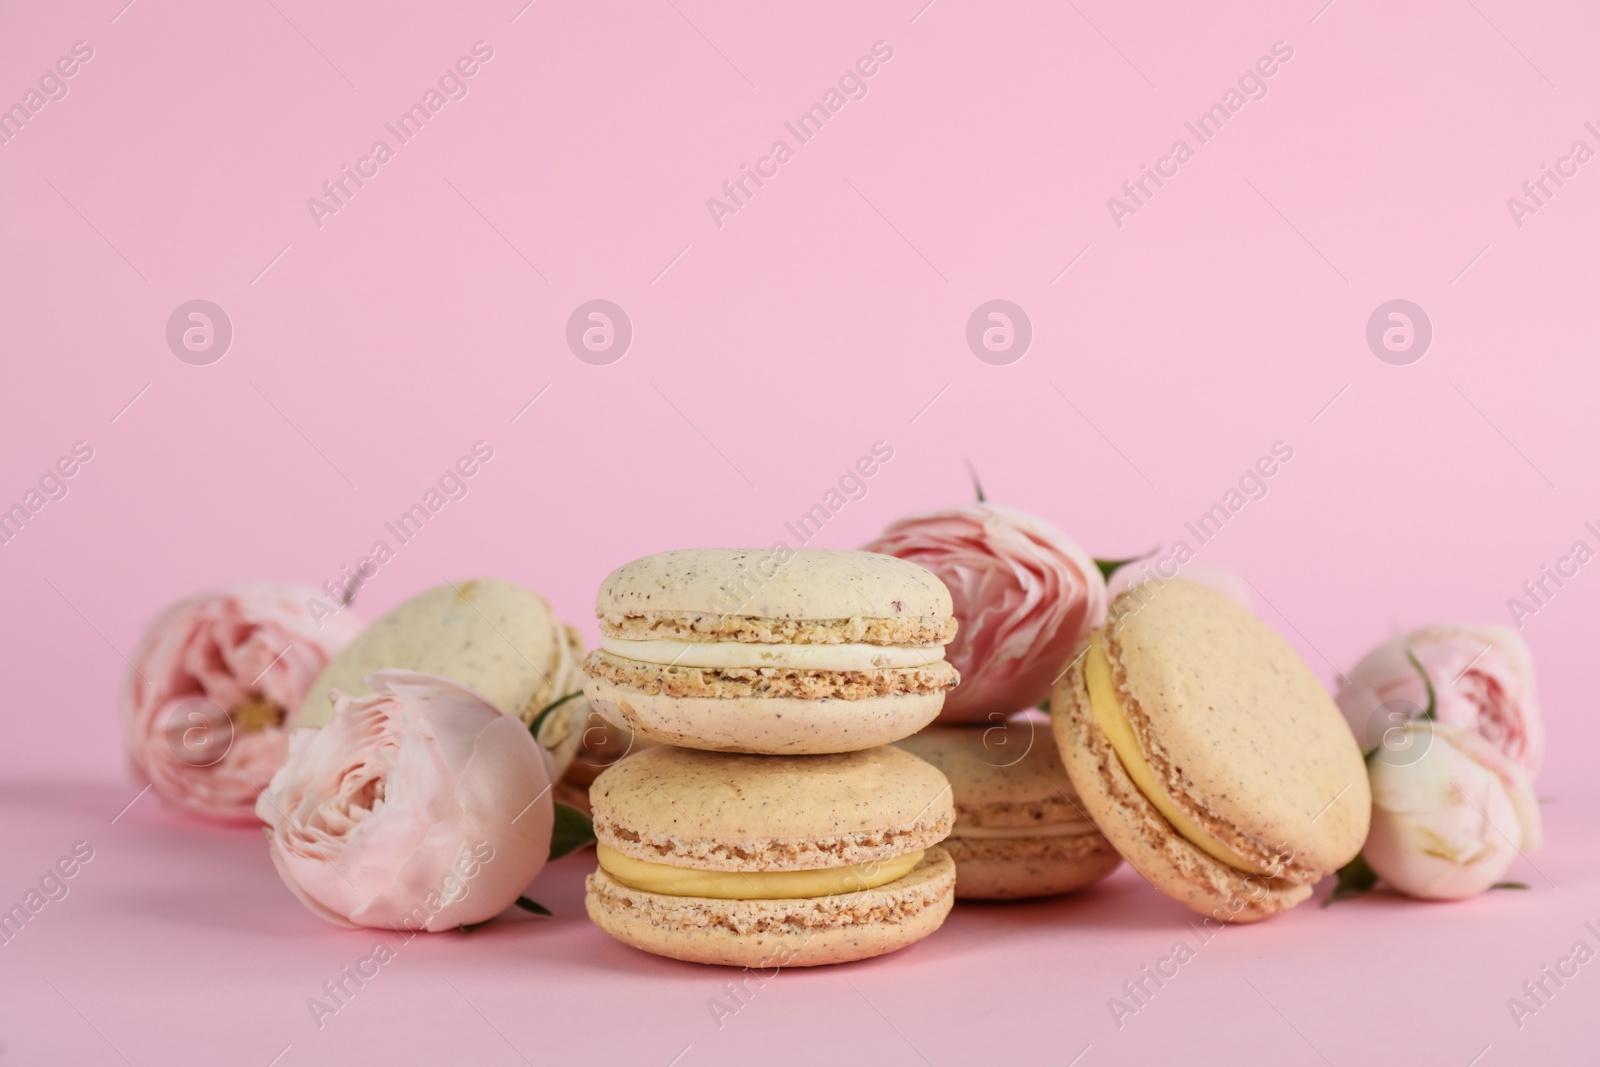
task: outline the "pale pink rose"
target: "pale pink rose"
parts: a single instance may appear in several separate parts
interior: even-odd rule
[[[1413,897],[1442,900],[1462,899],[1482,893],[1499,881],[1519,852],[1531,852],[1542,844],[1538,806],[1525,773],[1491,744],[1472,733],[1421,719],[1400,726],[1368,764],[1373,803],[1370,832],[1362,853],[1368,864],[1388,886]]]
[[[1105,582],[1093,559],[1055,526],[1018,510],[975,502],[958,508],[911,516],[893,523],[864,549],[913,561],[936,574],[950,590],[959,627],[947,655],[960,674],[960,684],[948,693],[939,719],[943,722],[983,721],[992,714],[1009,714],[1045,701],[1080,637],[1104,621],[1108,604]]]
[[[1152,594],[1160,589],[1164,579],[1179,578],[1205,585],[1230,597],[1250,611],[1254,612],[1254,599],[1251,588],[1243,578],[1233,572],[1220,567],[1191,563],[1171,567],[1172,573],[1164,575],[1145,561],[1126,564],[1114,571],[1108,583],[1108,595],[1111,600],[1140,585],[1150,582]]]
[[[510,907],[547,862],[555,816],[548,759],[520,720],[503,714],[476,693],[446,678],[390,669],[367,677],[372,694],[354,699],[337,693],[335,717],[323,729],[299,729],[291,739],[288,760],[258,799],[256,812],[266,824],[273,861],[286,884],[313,913],[334,924],[414,931],[438,931],[485,921]]]
[[[134,774],[167,800],[206,816],[254,822],[254,800],[286,757],[289,736],[308,690],[333,655],[355,636],[360,624],[346,611],[317,623],[306,603],[322,594],[301,586],[257,582],[195,596],[170,606],[147,625],[134,654],[120,694],[126,749]]]
[[[1436,699],[1435,720],[1485,738],[1531,776],[1536,774],[1543,756],[1544,730],[1534,690],[1532,660],[1526,645],[1515,632],[1505,628],[1433,624],[1380,644],[1357,663],[1336,698],[1364,751],[1382,742],[1384,732],[1427,707],[1427,686],[1407,655],[1408,649],[1428,674]]]

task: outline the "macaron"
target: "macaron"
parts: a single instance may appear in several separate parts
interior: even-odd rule
[[[588,796],[590,786],[599,775],[630,753],[656,747],[656,743],[636,737],[632,732],[611,722],[585,702],[584,719],[573,724],[572,729],[579,731],[579,741],[575,757],[554,789],[555,800],[578,808],[587,814],[591,811]]]
[[[693,549],[651,555],[620,567],[605,578],[596,600],[602,642],[584,661],[585,694],[602,714],[647,740],[708,750],[788,755],[836,753],[874,747],[911,734],[935,718],[958,674],[943,656],[956,628],[949,591],[935,575],[914,563],[879,554],[779,547],[772,549]]]
[[[939,843],[949,832],[954,816],[948,781],[932,765],[889,745],[852,753],[796,757],[716,753],[663,746],[630,755],[600,775],[590,790],[599,867],[587,880],[586,908],[592,920],[611,936],[641,950],[690,962],[762,968],[822,965],[866,958],[904,948],[937,930],[952,907],[957,869]]]
[[[1092,820],[1131,865],[1167,896],[1220,921],[1250,922],[1266,918],[1305,900],[1318,880],[1353,859],[1364,845],[1372,801],[1363,757],[1337,706],[1303,660],[1281,637],[1229,596],[1193,581],[1173,580],[1140,586],[1115,600],[1107,624],[1089,636],[1055,688],[1051,703],[1053,727],[1066,768]]]
[[[323,726],[333,718],[332,689],[354,697],[370,693],[366,676],[381,669],[402,669],[443,676],[471,688],[503,712],[529,723],[558,698],[581,691],[583,641],[577,630],[558,621],[544,598],[529,588],[498,578],[480,578],[442,584],[407,600],[374,621],[330,661],[307,695],[299,722],[303,726]],[[555,764],[552,777],[557,779],[572,761],[581,739],[584,701],[578,697],[555,707],[540,725],[537,741],[549,751]]]
[[[951,783],[955,813],[953,831],[942,844],[957,866],[956,898],[960,899],[1001,900],[1056,895],[1085,887],[1109,875],[1121,862],[1121,856],[1091,821],[1061,763],[1050,723],[1030,716],[1014,716],[988,725],[932,726],[895,744],[938,768]]]

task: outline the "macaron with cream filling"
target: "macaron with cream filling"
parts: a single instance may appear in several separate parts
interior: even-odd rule
[[[876,553],[780,548],[769,549],[698,549],[667,552],[635,560],[608,575],[596,598],[602,641],[584,662],[585,694],[602,714],[646,740],[707,750],[791,755],[848,752],[892,742],[933,721],[958,674],[943,658],[956,629],[949,592],[937,577],[918,565]]]
[[[889,745],[852,753],[791,757],[717,753],[662,746],[628,756],[601,774],[590,789],[599,868],[587,880],[586,908],[593,922],[617,939],[645,951],[686,961],[761,968],[821,965],[866,958],[903,948],[938,929],[953,904],[956,870],[940,844],[955,819],[949,784],[936,767]]]
[[[1221,921],[1256,922],[1307,899],[1316,881],[1354,858],[1366,838],[1372,802],[1362,754],[1331,697],[1297,653],[1277,634],[1230,597],[1195,582],[1174,580],[1119,596],[1105,625],[1087,639],[1055,688],[1051,703],[1053,726],[1062,759],[1088,813],[1124,858],[1164,894]]]
[[[957,865],[956,898],[1001,900],[1056,895],[1085,887],[1111,874],[1122,858],[1091,821],[1061,763],[1049,722],[1020,714],[983,725],[931,726],[895,745],[936,766],[951,782],[956,821],[943,846]]]

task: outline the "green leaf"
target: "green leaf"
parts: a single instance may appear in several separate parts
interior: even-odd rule
[[[1049,715],[1050,709],[1050,698],[1047,697],[1037,705],[1037,709]]]
[[[458,926],[458,931],[463,934],[468,934],[485,925],[492,920],[485,920],[480,922],[472,924],[463,924]]]
[[[1156,553],[1159,546],[1140,555],[1123,559],[1112,560],[1095,558],[1094,561],[1104,580],[1109,581],[1114,573],[1122,567],[1148,558]]]
[[[986,503],[986,496],[974,467],[970,461],[966,461],[970,476],[972,480],[976,501],[980,503]]]
[[[553,913],[543,906],[529,898],[519,896],[515,902],[516,906],[532,913],[543,916],[551,917]]]
[[[1420,719],[1431,721],[1435,720],[1436,702],[1436,695],[1431,679],[1411,650],[1407,649],[1407,657],[1421,676],[1425,684],[1428,701],[1427,707],[1421,714]]]
[[[567,702],[582,695],[582,691],[578,690],[561,697],[543,708],[529,725],[529,729],[537,744],[540,731],[546,718],[556,709]]]
[[[1339,900],[1360,895],[1371,891],[1379,881],[1378,876],[1359,853],[1353,860],[1337,872],[1337,885],[1323,905],[1325,907]]]
[[[549,859],[555,860],[594,842],[596,838],[591,820],[581,810],[557,801],[554,806],[555,812]]]
[[[1499,882],[1491,885],[1490,890],[1504,889],[1513,890],[1527,890],[1530,888],[1526,883],[1506,881],[1508,882]]]

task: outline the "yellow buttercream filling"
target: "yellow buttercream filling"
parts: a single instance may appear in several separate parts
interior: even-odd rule
[[[598,843],[596,849],[600,867],[616,880],[635,889],[665,895],[739,900],[808,898],[844,894],[881,886],[905,876],[920,862],[925,852],[919,850],[884,860],[832,868],[791,871],[741,872],[702,870],[640,860]]]
[[[1138,745],[1137,739],[1113,683],[1111,666],[1105,651],[1103,634],[1096,633],[1084,661],[1084,673],[1093,717],[1138,789],[1183,837],[1219,861],[1240,870],[1265,873],[1259,865],[1241,856],[1222,842],[1211,836],[1180,810],[1167,791],[1158,782]]]
[[[768,667],[810,670],[868,670],[926,666],[943,660],[946,651],[942,645],[915,646],[886,646],[862,644],[770,644],[732,641],[688,642],[666,639],[637,641],[603,636],[599,646],[603,651],[624,658],[653,664],[708,669],[746,669]]]

